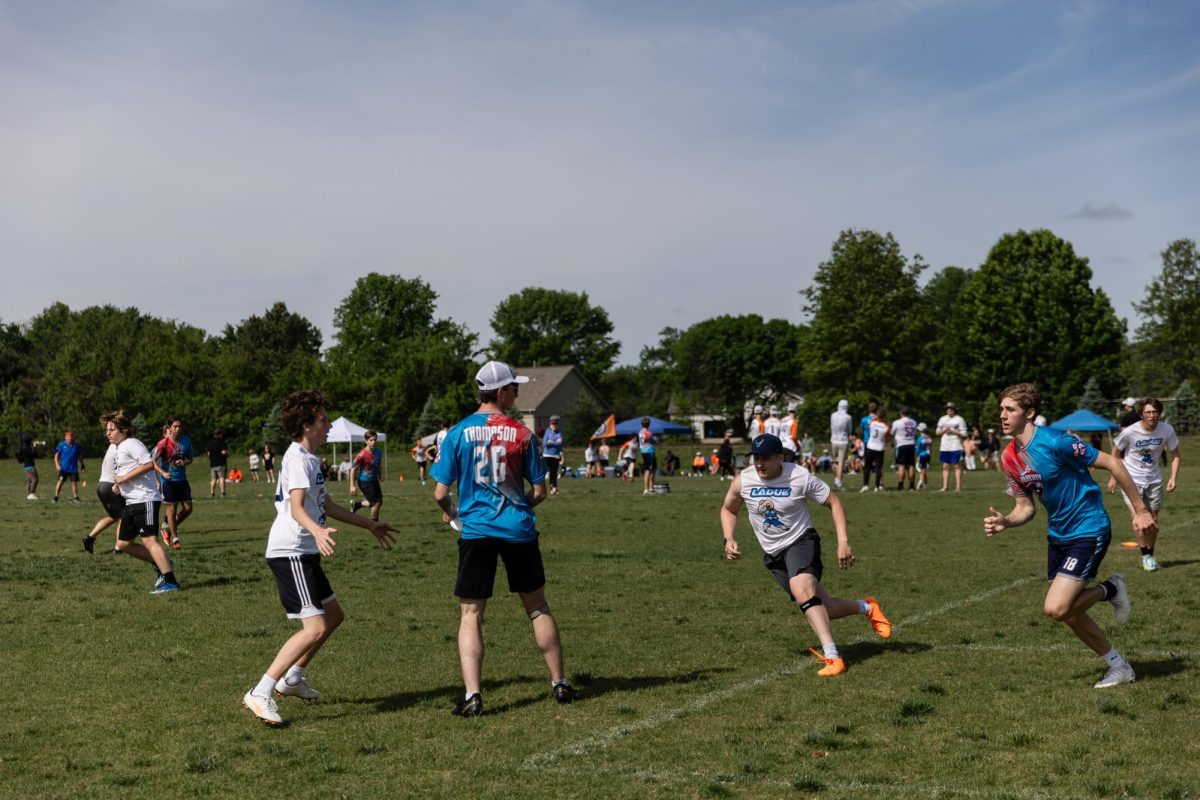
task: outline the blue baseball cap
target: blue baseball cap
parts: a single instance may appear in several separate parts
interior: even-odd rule
[[[751,455],[762,455],[766,456],[782,454],[784,450],[781,440],[776,436],[772,434],[761,434],[753,439],[750,451]]]

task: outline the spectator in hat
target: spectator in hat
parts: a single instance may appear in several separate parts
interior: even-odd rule
[[[942,486],[940,492],[948,491],[949,471],[952,466],[955,473],[955,491],[961,491],[961,486],[963,467],[963,441],[968,435],[966,423],[958,413],[954,402],[947,402],[944,414],[937,423],[936,433],[941,437],[939,449],[939,459],[942,465]]]
[[[1137,402],[1136,398],[1129,396],[1122,401],[1122,415],[1119,423],[1121,431],[1131,425],[1139,423],[1143,419],[1135,408]]]

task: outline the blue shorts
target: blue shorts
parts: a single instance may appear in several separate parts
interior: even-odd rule
[[[1095,578],[1111,541],[1111,529],[1098,536],[1062,541],[1048,539],[1047,578],[1050,582],[1060,575],[1074,580],[1086,582]]]
[[[939,454],[939,459],[942,464],[953,465],[960,463],[963,457],[963,451],[941,451]]]

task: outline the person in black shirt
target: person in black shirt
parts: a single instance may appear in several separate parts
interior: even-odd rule
[[[39,482],[39,477],[35,463],[36,453],[31,434],[26,433],[20,433],[20,444],[16,456],[17,460],[22,462],[27,484],[27,500],[37,500],[36,490]]]
[[[215,429],[207,448],[210,465],[210,497],[214,497],[216,488],[219,484],[221,498],[226,497],[226,478],[228,454],[224,438],[223,429]]]
[[[1134,408],[1136,403],[1136,399],[1132,397],[1127,397],[1122,402],[1122,415],[1119,424],[1122,430],[1141,421],[1141,415]]]

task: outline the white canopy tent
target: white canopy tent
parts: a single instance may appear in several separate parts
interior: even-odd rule
[[[367,429],[342,416],[332,422],[330,431],[326,443],[333,444],[334,450],[333,465],[336,470],[337,464],[337,443],[345,443],[351,446],[347,450],[353,450],[353,444],[365,441],[365,433]],[[377,432],[378,441],[384,444],[384,461],[380,471],[380,479],[384,478],[386,473],[387,457],[387,435],[382,432]]]

